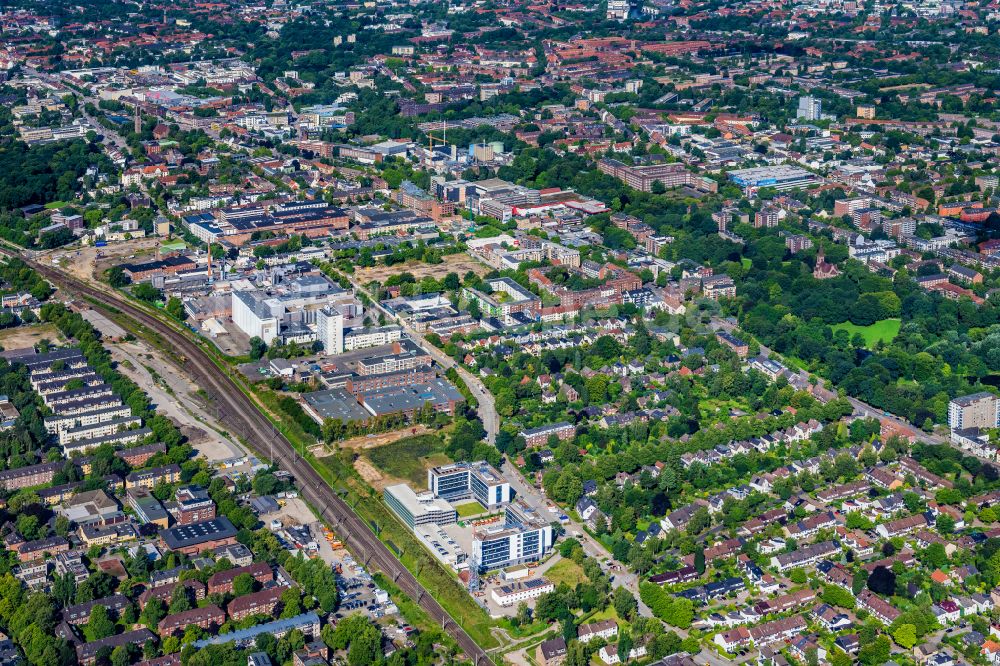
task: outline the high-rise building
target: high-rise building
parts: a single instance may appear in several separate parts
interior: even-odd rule
[[[340,354],[344,352],[344,316],[336,307],[328,306],[317,311],[317,338],[322,343],[327,354]]]
[[[971,428],[979,428],[984,429],[1000,427],[1000,401],[994,394],[986,392],[957,397],[949,402],[948,419],[949,427],[953,430],[959,430]]]
[[[798,101],[798,109],[796,115],[797,118],[810,121],[820,120],[822,113],[822,100],[809,96],[801,96]]]
[[[607,7],[607,20],[623,21],[628,20],[636,9],[636,3],[632,0],[608,0]]]
[[[862,104],[857,106],[856,114],[858,118],[869,119],[874,119],[876,114],[876,109],[874,105],[870,104]]]

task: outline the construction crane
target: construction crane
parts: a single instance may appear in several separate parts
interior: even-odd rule
[[[443,137],[439,139],[430,132],[427,133],[429,145],[429,150],[433,151],[435,141],[440,145],[447,145],[447,123],[446,119],[443,123]]]

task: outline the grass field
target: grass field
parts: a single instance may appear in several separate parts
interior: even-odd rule
[[[459,518],[465,518],[478,515],[485,512],[484,508],[477,502],[474,501],[457,505],[455,507]]]
[[[572,560],[564,558],[557,562],[545,572],[544,577],[548,579],[557,586],[561,583],[564,582],[571,587],[575,587],[577,583],[587,580],[582,567]]]
[[[587,618],[587,622],[594,622],[611,619],[617,621],[618,617],[613,605],[613,604],[607,607],[606,609],[595,612],[591,616]]]
[[[900,330],[901,324],[901,319],[884,319],[868,326],[859,326],[849,322],[846,322],[832,326],[833,331],[842,330],[846,330],[851,337],[856,333],[860,333],[864,339],[866,347],[871,348],[875,346],[879,341],[889,342],[897,336]]]
[[[385,475],[409,481],[419,487],[424,487],[427,479],[426,470],[430,467],[448,462],[444,452],[445,444],[439,436],[430,433],[402,439],[388,445],[365,451],[364,456]]]

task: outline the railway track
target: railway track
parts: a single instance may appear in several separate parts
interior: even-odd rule
[[[209,393],[226,426],[239,432],[260,455],[267,455],[283,469],[294,476],[305,499],[318,509],[322,517],[335,529],[342,540],[367,568],[376,568],[386,575],[408,596],[419,604],[456,642],[460,648],[476,666],[484,666],[493,663],[487,654],[416,579],[375,535],[369,527],[294,448],[228,374],[221,371],[203,349],[186,334],[117,295],[97,289],[76,278],[22,256],[43,277],[67,293],[88,297],[95,306],[113,314],[117,311],[161,336],[183,360],[186,372]],[[0,253],[11,255],[16,253],[0,247]]]

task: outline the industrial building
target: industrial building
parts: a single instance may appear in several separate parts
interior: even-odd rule
[[[773,165],[775,166],[755,167],[730,171],[727,174],[730,180],[745,190],[749,191],[764,187],[768,187],[781,191],[807,187],[820,182],[815,175],[803,168],[789,165]]]
[[[287,344],[293,342],[305,343],[320,339],[317,329],[319,313],[325,309],[331,314],[324,315],[324,333],[328,342],[335,344],[336,319],[328,308],[333,307],[343,316],[359,317],[362,313],[361,307],[350,292],[341,288],[323,276],[306,274],[298,276],[267,290],[234,288],[232,292],[232,319],[237,328],[250,337],[260,337],[267,345],[277,340]]]

